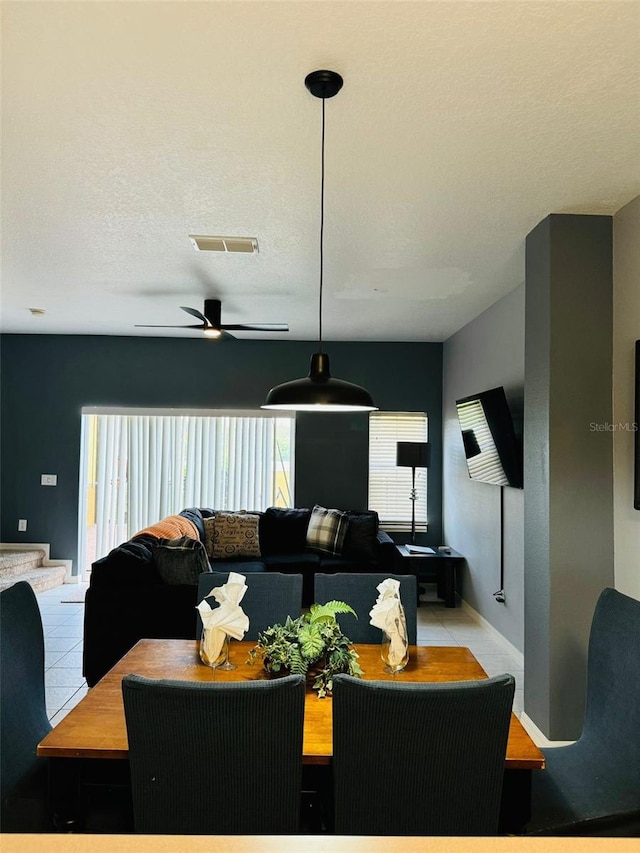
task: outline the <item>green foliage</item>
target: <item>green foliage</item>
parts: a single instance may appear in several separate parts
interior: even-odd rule
[[[323,605],[313,604],[308,613],[296,619],[287,618],[286,623],[273,625],[260,634],[257,643],[249,653],[249,660],[252,664],[259,656],[266,671],[276,674],[287,672],[304,675],[313,674],[314,680],[313,686],[321,699],[332,691],[334,674],[343,672],[358,677],[362,675],[357,654],[348,638],[343,634],[335,617],[340,613],[355,613],[348,604],[338,601],[332,601]]]

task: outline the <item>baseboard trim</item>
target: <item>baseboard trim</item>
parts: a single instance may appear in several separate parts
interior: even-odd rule
[[[567,746],[576,742],[574,741],[550,741],[525,712],[523,711],[519,716],[520,721],[527,732],[538,747],[550,747],[548,748]]]
[[[516,658],[520,669],[524,670],[524,655],[487,620],[469,604],[464,599],[460,598],[461,607],[472,619],[480,624],[498,643],[504,647],[507,652]]]
[[[0,551],[5,550],[17,550],[21,551],[42,550],[46,553],[41,564],[46,568],[49,567],[64,566],[65,570],[64,584],[75,584],[79,583],[79,577],[72,575],[72,565],[73,561],[68,559],[50,559],[50,543],[20,543],[0,543]]]

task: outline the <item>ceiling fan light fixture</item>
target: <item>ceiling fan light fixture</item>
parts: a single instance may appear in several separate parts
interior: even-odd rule
[[[211,327],[212,328],[205,328],[203,331],[204,337],[212,339],[219,339],[222,335],[222,331],[219,329]]]
[[[342,88],[343,78],[335,72],[328,70],[318,70],[306,75],[305,85],[312,95],[322,100],[321,174],[320,240],[319,327],[318,351],[311,356],[309,376],[276,385],[268,393],[262,409],[316,412],[369,412],[377,409],[368,391],[363,387],[347,381],[331,377],[328,355],[322,351],[322,318],[324,215],[325,153],[325,99],[335,96]]]

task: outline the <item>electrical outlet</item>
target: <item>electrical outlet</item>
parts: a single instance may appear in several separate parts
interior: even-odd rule
[[[46,486],[57,486],[57,474],[41,474],[41,485]]]
[[[27,520],[25,519],[19,519],[18,522],[18,531],[21,532],[25,532],[27,529]]]

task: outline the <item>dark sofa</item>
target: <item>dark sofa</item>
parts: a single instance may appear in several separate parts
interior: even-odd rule
[[[199,572],[213,569],[217,571],[302,573],[303,577],[303,607],[313,602],[314,577],[316,573],[394,571],[394,543],[384,531],[379,530],[377,513],[370,511],[347,510],[346,534],[337,554],[329,554],[307,547],[307,534],[312,508],[283,509],[271,507],[263,512],[246,514],[258,517],[258,555],[222,556],[205,555],[204,546],[209,544],[207,531],[217,513],[212,509],[189,508],[142,532],[93,563],[89,587],[85,599],[83,672],[89,686],[93,685],[141,638],[195,639],[197,583]],[[182,528],[172,537],[183,536],[187,527],[191,538],[181,541],[166,538],[166,530],[172,530],[169,519],[183,519]]]

